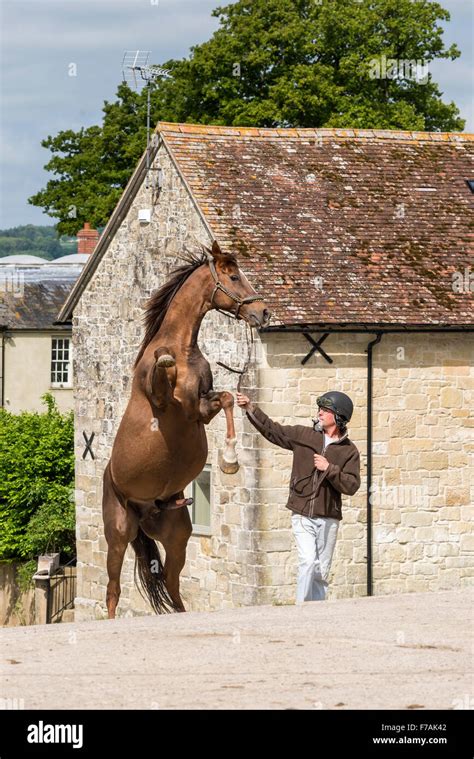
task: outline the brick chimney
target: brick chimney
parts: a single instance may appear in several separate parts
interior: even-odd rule
[[[89,254],[93,253],[99,239],[99,234],[97,230],[91,229],[89,223],[85,222],[82,230],[77,233],[77,243],[78,241],[77,252],[80,254],[84,253]]]

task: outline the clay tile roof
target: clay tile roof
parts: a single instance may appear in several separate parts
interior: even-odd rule
[[[462,326],[472,324],[472,297],[465,275],[473,264],[473,194],[465,180],[474,179],[474,135],[351,129],[271,129],[160,123],[157,129],[220,245],[237,253],[242,266],[256,288],[263,292],[274,314],[274,324],[332,324]],[[453,275],[465,277],[459,293],[453,287]]]

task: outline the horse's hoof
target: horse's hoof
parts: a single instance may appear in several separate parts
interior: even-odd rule
[[[221,454],[219,457],[219,466],[222,472],[226,474],[234,474],[238,471],[240,467],[238,461],[227,462]]]
[[[158,367],[171,367],[175,366],[176,362],[174,358],[170,355],[168,354],[164,354],[158,358],[156,363]]]

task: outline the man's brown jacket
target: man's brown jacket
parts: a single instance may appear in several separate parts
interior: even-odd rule
[[[359,451],[346,435],[330,444],[324,449],[324,434],[308,426],[299,425],[291,426],[283,426],[273,421],[259,408],[253,404],[247,410],[247,417],[254,427],[269,441],[283,448],[293,450],[293,463],[290,482],[290,494],[286,505],[291,511],[310,517],[323,516],[342,520],[341,501],[341,494],[353,495],[360,488],[360,462]],[[323,472],[315,469],[313,457],[315,453],[323,455],[330,462],[328,468]]]

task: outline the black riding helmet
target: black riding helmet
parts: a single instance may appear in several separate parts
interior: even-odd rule
[[[349,422],[353,412],[353,403],[347,394],[337,391],[331,391],[318,397],[316,402],[319,407],[327,408],[334,412],[336,416],[342,417],[345,422]]]

